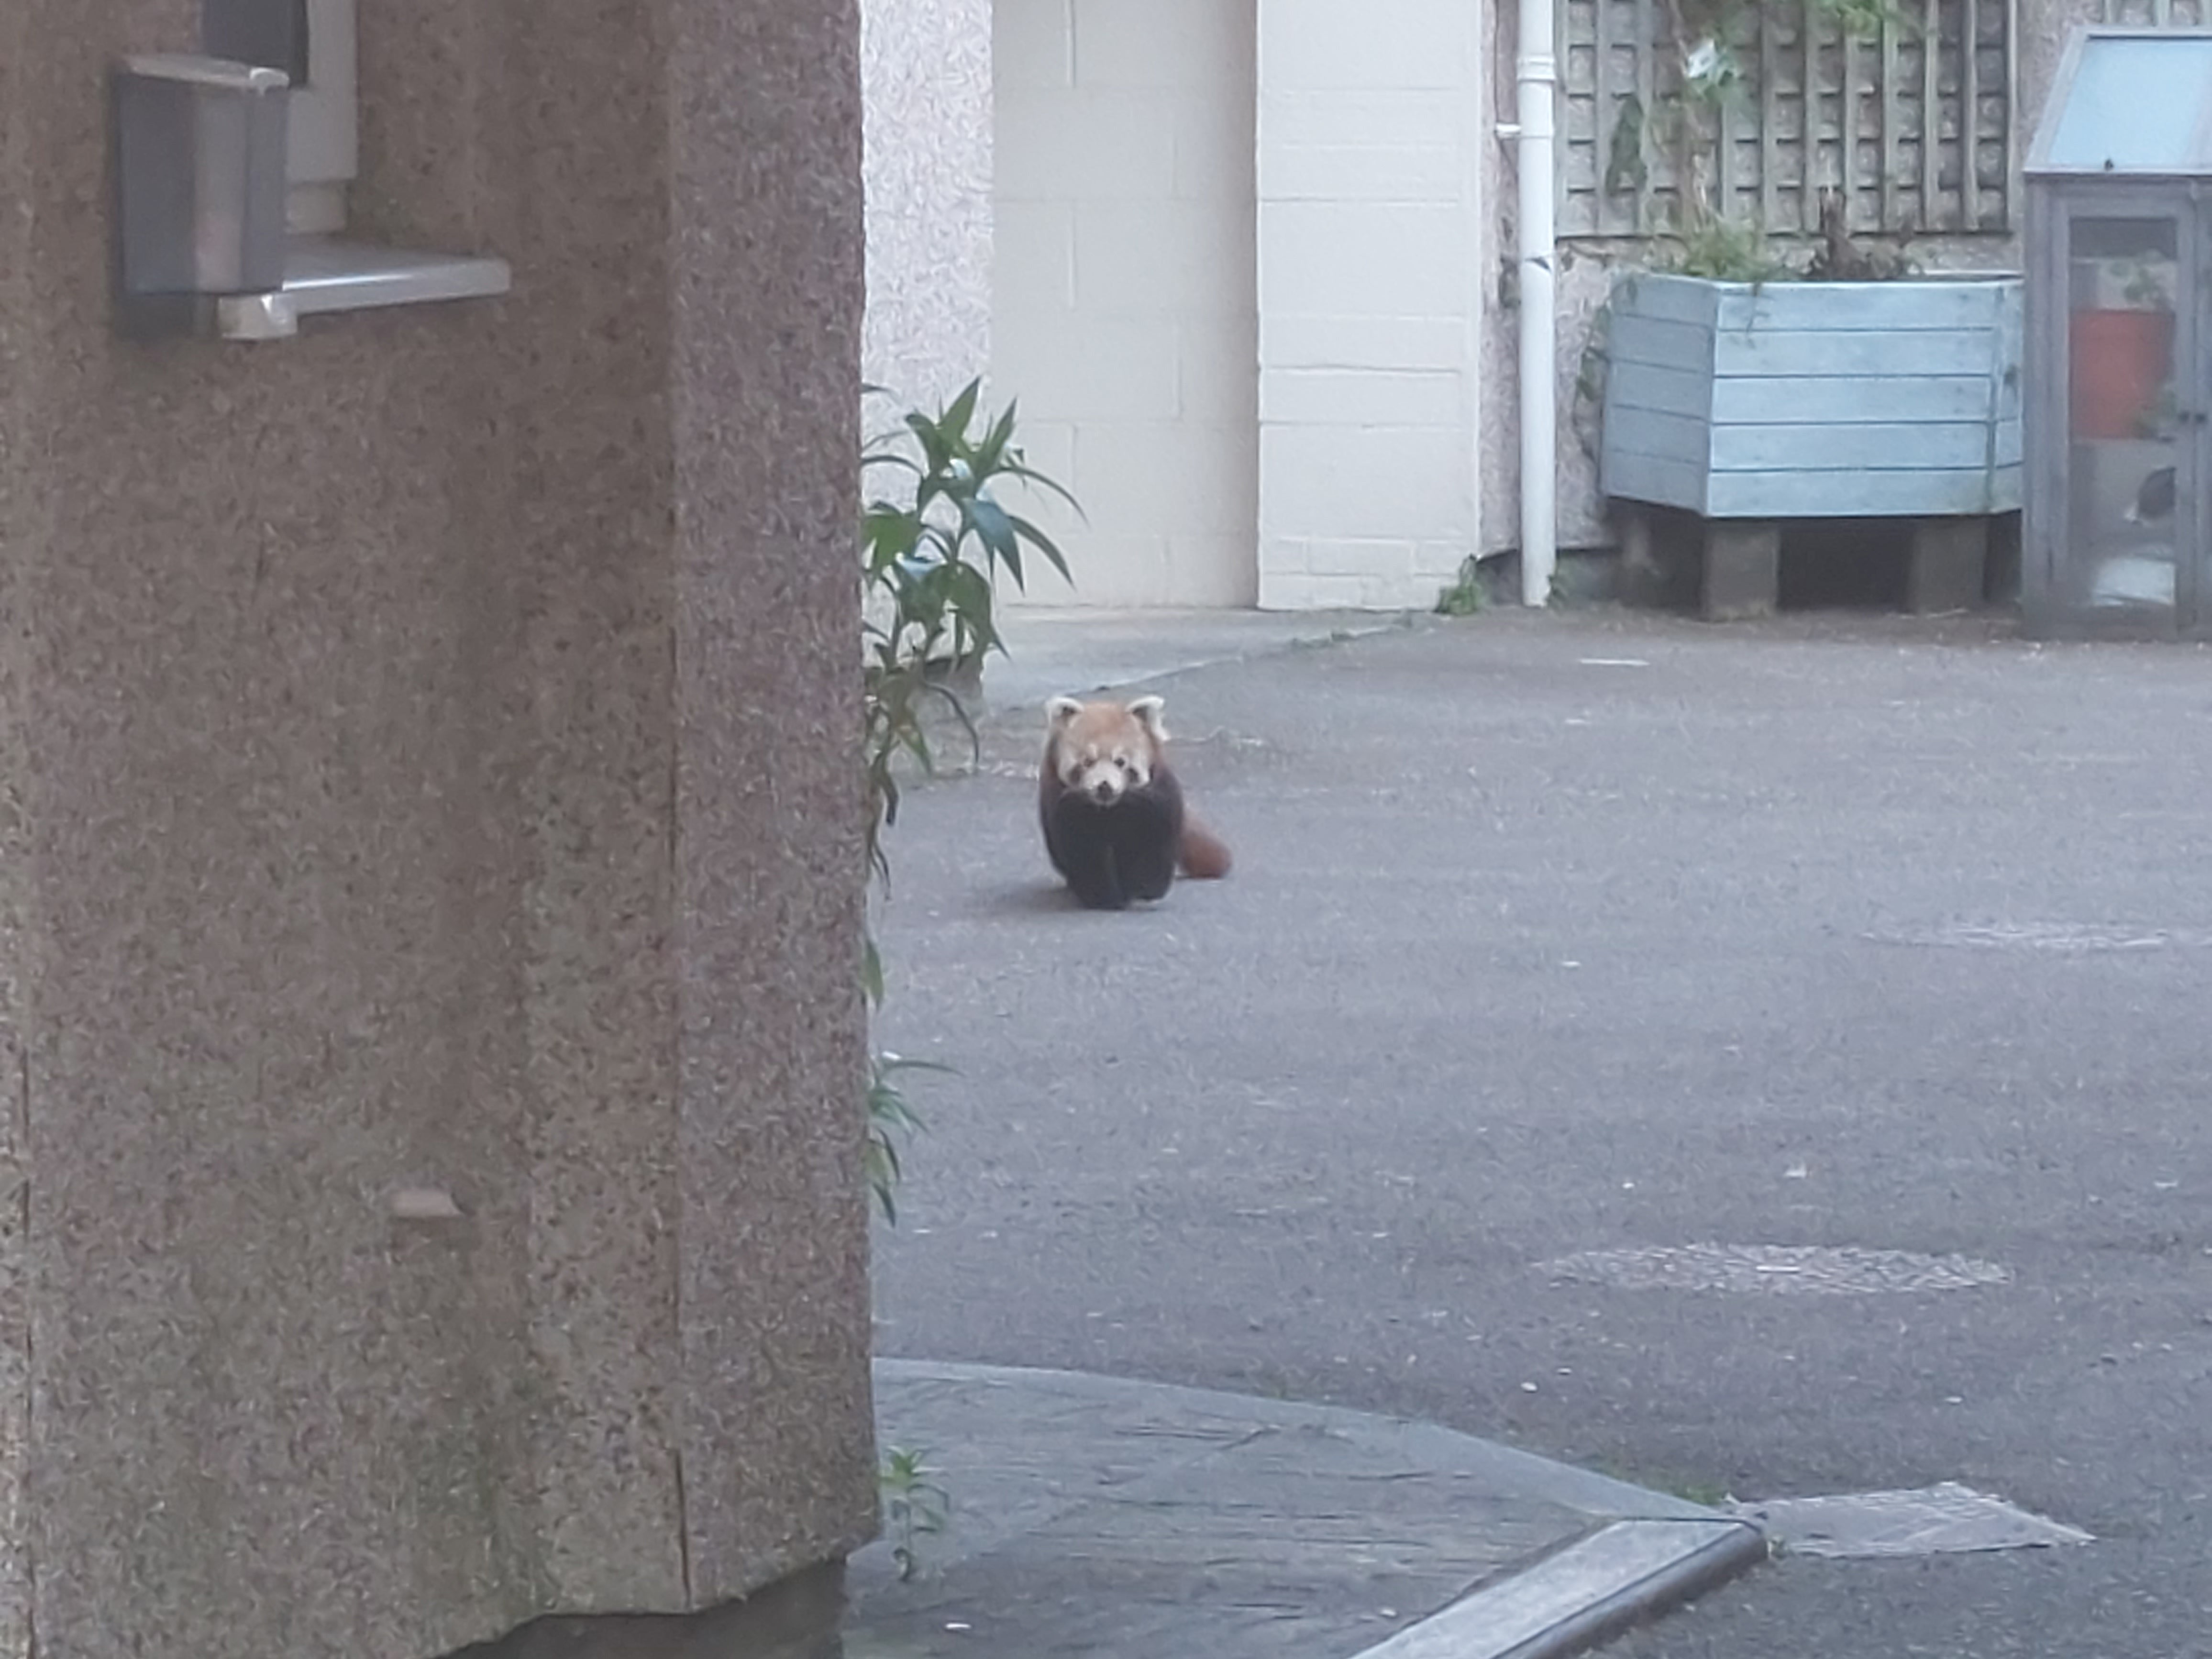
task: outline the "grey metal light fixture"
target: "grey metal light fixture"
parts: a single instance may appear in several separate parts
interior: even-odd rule
[[[111,76],[115,140],[117,297],[125,329],[141,334],[193,331],[209,324],[217,301],[281,290],[285,271],[285,135],[287,76],[279,70],[209,57],[167,55],[125,58]]]
[[[302,316],[501,295],[512,287],[509,266],[500,258],[384,246],[289,224],[290,171],[311,131],[293,131],[299,97],[337,95],[311,82],[311,27],[322,15],[322,0],[201,0],[202,53],[124,58],[111,74],[114,154],[114,297],[119,327],[137,338],[193,336],[234,340],[283,340],[296,334]],[[349,63],[352,8],[330,8],[343,22]],[[353,96],[349,70],[342,96]]]

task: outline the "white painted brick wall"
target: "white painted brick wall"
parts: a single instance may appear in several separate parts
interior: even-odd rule
[[[1371,540],[1408,542],[1434,540],[1437,526],[1472,522],[1471,467],[1468,465],[1465,431],[1460,425],[1362,424],[1334,417],[1310,423],[1267,421],[1261,428],[1261,474],[1267,481],[1267,510],[1302,541],[1343,542],[1348,556],[1358,560],[1358,547]],[[1347,567],[1357,574],[1369,574],[1364,562]]]
[[[1481,8],[1465,0],[1260,0],[1258,212],[1261,311],[1261,605],[1269,608],[1428,606],[1476,544],[1479,315],[1484,274],[1480,269]]]
[[[1032,459],[1077,493],[1084,520],[1039,501],[1021,502],[1060,540],[1075,573],[1072,591],[1048,570],[1006,602],[1135,606],[1250,605],[1257,597],[1258,390],[1252,0],[995,0],[997,236],[993,307],[993,398],[1018,399]]]
[[[1468,231],[1462,203],[1273,200],[1261,204],[1259,252],[1268,313],[1285,317],[1375,316],[1393,319],[1455,319],[1464,315],[1470,282],[1463,255]]]
[[[996,198],[1000,203],[1138,201],[1156,200],[1176,190],[1176,134],[1159,100],[1137,95],[1079,92],[1073,87],[1005,87],[998,94],[997,124],[1014,142],[996,160]],[[1027,9],[1036,0],[1010,0],[1006,9]]]
[[[1073,0],[1077,80],[1087,87],[1183,91],[1210,100],[1225,89],[1250,89],[1254,25],[1250,8],[1219,0]]]
[[[1478,58],[1475,8],[1459,0],[1263,0],[1261,11],[1262,87],[1268,94],[1331,93],[1365,89],[1390,95],[1419,88],[1455,94],[1469,82]]]

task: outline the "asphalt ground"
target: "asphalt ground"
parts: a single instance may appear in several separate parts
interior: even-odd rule
[[[915,789],[892,832],[884,1043],[959,1070],[912,1082],[930,1131],[909,1150],[901,1225],[878,1240],[878,1346],[885,1355],[1103,1372],[1419,1417],[1698,1499],[1780,1498],[1961,1481],[2096,1534],[2082,1547],[1885,1562],[1784,1559],[1620,1645],[1637,1657],[2212,1654],[2212,657],[2190,647],[2029,646],[1994,624],[1819,617],[1723,629],[1645,615],[1501,613],[1234,660],[1157,678],[1192,801],[1237,847],[1237,871],[1121,915],[1073,909],[1042,861],[1031,786],[1042,715],[1016,706],[991,718],[981,769]],[[1656,1290],[1574,1281],[1550,1264],[1575,1253],[1708,1243],[1954,1254],[2002,1271],[2003,1281],[1948,1291]]]

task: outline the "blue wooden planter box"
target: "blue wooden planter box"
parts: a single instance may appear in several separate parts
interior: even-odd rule
[[[2014,511],[2022,504],[2021,283],[2017,276],[1963,276],[1867,283],[1780,282],[1755,285],[1638,271],[1618,283],[1611,300],[1600,465],[1601,488],[1608,497],[1685,509],[1709,519],[1778,520],[1796,518],[1984,515]]]

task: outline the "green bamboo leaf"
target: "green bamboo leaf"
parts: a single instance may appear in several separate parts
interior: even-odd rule
[[[993,617],[994,599],[987,572],[975,565],[963,562],[945,567],[945,586],[948,608],[957,612],[964,629],[979,647],[987,648],[997,637]]]
[[[1087,518],[1076,497],[1064,487],[1048,476],[1024,464],[1013,464],[1004,469],[1006,475],[1017,477],[1031,485],[1048,490],[1060,497],[1080,517],[1087,523]]]
[[[1011,522],[1016,533],[1042,554],[1064,579],[1073,580],[1066,561],[1052,538],[1030,520],[1018,516],[1011,516]]]
[[[883,504],[869,511],[863,520],[863,541],[872,562],[881,566],[911,555],[922,538],[924,527],[915,514]]]
[[[981,390],[981,378],[978,377],[969,383],[955,398],[952,403],[941,415],[937,424],[941,434],[948,434],[948,448],[955,448],[965,440]]]
[[[913,412],[905,416],[905,424],[921,443],[927,465],[926,483],[927,474],[943,472],[951,459],[951,452],[943,433],[938,425],[919,412]]]
[[[867,1142],[866,1165],[866,1178],[887,1224],[896,1228],[898,1224],[896,1192],[902,1176],[896,1150],[887,1136],[878,1131],[871,1131]]]
[[[980,761],[981,754],[980,730],[962,700],[948,688],[933,685],[933,690],[947,703],[962,726],[969,743],[971,763]],[[927,763],[934,771],[933,758]]]
[[[901,451],[886,450],[881,453],[863,456],[863,468],[889,466],[919,476],[922,476],[924,466],[912,456]]]
[[[987,482],[1002,470],[1016,421],[1016,405],[1011,402],[989,429],[975,453],[975,462],[979,482]]]
[[[883,1056],[880,1062],[882,1071],[887,1074],[904,1071],[921,1071],[948,1075],[959,1075],[957,1068],[948,1064],[898,1057]]]
[[[1019,551],[1010,515],[990,496],[979,493],[967,507],[968,517],[977,537],[994,556],[1014,568],[1018,578]]]

